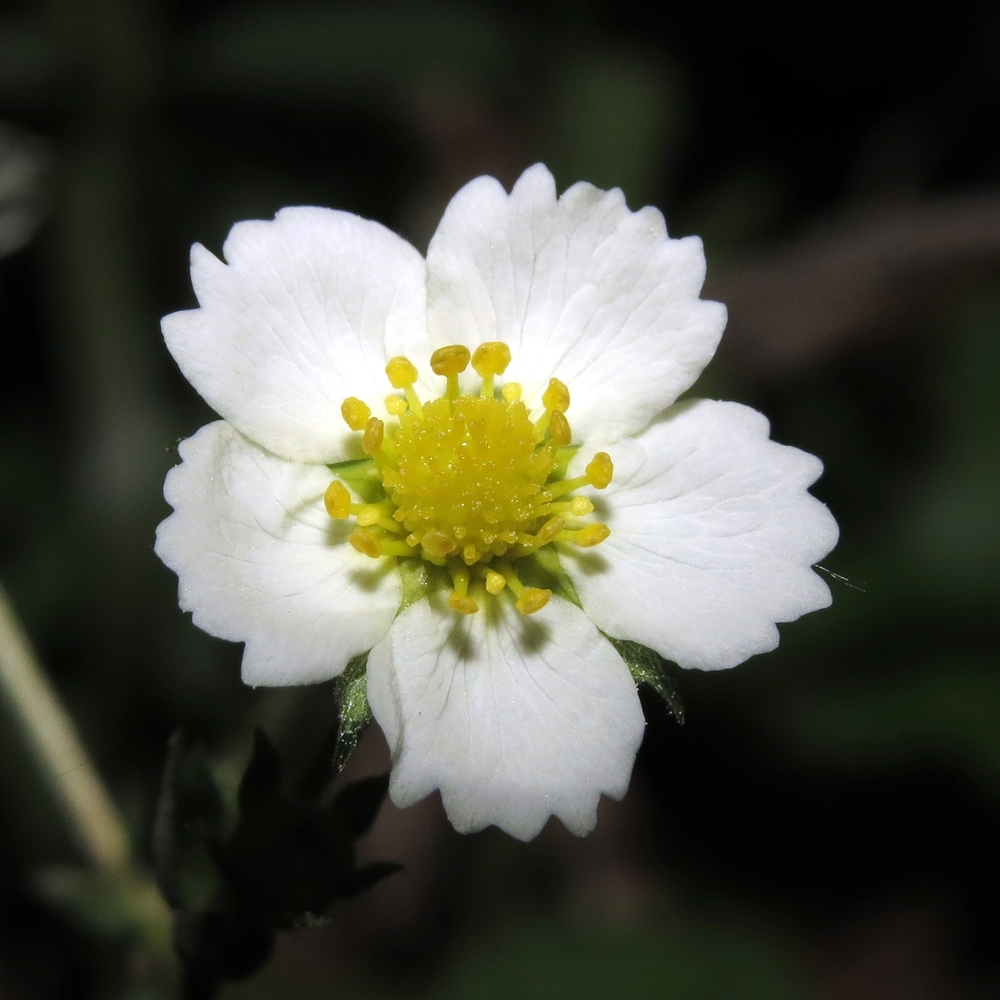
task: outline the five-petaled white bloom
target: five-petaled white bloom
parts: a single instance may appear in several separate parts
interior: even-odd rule
[[[224,243],[225,264],[198,244],[192,249],[192,282],[201,307],[164,318],[166,344],[189,381],[222,417],[180,445],[181,464],[168,474],[164,493],[175,512],[159,526],[156,551],[180,578],[180,604],[212,635],[245,642],[242,677],[251,685],[290,685],[330,679],[368,649],[367,697],[392,751],[391,797],[403,807],[438,789],[454,827],[467,832],[492,824],[528,840],[555,814],[577,835],[593,829],[600,795],[624,796],[645,723],[630,671],[607,637],[635,640],[685,668],[724,669],[778,645],[776,625],[830,604],[829,590],[810,568],[836,544],[837,527],[826,507],[806,492],[822,470],[818,458],[770,441],[766,418],[741,404],[703,400],[676,402],[713,355],[726,320],[723,305],[699,299],[705,260],[698,238],[671,239],[656,208],[628,211],[622,193],[577,183],[557,199],[552,175],[538,164],[524,173],[509,195],[489,176],[469,182],[450,202],[425,258],[386,228],[351,214],[314,207],[285,208],[273,221],[239,222]]]

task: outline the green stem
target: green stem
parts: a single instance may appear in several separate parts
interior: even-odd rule
[[[107,873],[122,873],[130,866],[129,848],[124,826],[81,741],[74,725],[39,663],[3,589],[0,584],[0,693],[16,717],[40,771],[60,805],[81,847],[96,868]]]

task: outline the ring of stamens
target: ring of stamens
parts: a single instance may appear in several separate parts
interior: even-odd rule
[[[389,382],[401,395],[388,395],[384,404],[392,419],[387,426],[361,400],[350,396],[342,405],[342,416],[351,429],[361,434],[362,449],[373,460],[385,492],[385,500],[359,505],[339,480],[332,481],[323,501],[331,519],[357,518],[357,526],[347,538],[358,551],[371,557],[415,557],[446,568],[453,582],[448,604],[456,613],[475,614],[482,598],[510,588],[519,612],[530,615],[545,606],[552,591],[523,584],[511,564],[558,540],[587,548],[602,542],[611,533],[604,523],[574,524],[595,509],[589,498],[570,495],[586,485],[603,490],[611,481],[614,467],[607,453],[596,453],[580,478],[559,479],[561,451],[569,446],[573,436],[566,415],[570,402],[569,388],[553,377],[542,397],[543,413],[534,420],[521,398],[521,385],[508,381],[497,391],[496,380],[511,362],[510,350],[504,342],[487,342],[471,351],[459,344],[436,349],[429,361],[434,373],[447,379],[444,393],[437,399],[422,402],[415,392],[418,370],[406,357],[395,357],[385,366]],[[458,378],[470,364],[483,381],[477,394],[461,394]]]

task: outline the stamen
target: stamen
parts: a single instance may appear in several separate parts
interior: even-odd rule
[[[501,392],[505,402],[512,403],[519,401],[522,395],[523,390],[521,384],[516,382],[508,382],[503,385]]]
[[[379,526],[394,534],[404,533],[406,529],[393,518],[388,505],[384,504],[351,504],[351,512],[357,516],[357,522],[360,527],[366,527]]]
[[[591,485],[598,489],[605,489],[613,479],[613,464],[609,454],[599,451],[585,468],[585,475],[552,483],[546,484],[546,489],[554,498],[584,486]]]
[[[412,557],[413,553],[412,549],[404,541],[380,539],[382,555],[387,556]]]
[[[548,589],[532,588],[528,588],[520,598],[516,601],[515,606],[520,613],[524,615],[531,615],[543,609],[547,604],[552,595],[552,591]]]
[[[497,566],[497,570],[503,577],[506,584],[517,597],[515,606],[520,613],[527,615],[535,613],[543,608],[548,602],[552,595],[552,590],[532,587],[527,589],[518,578],[508,563],[502,563]]]
[[[595,488],[603,490],[609,485],[613,477],[613,464],[609,455],[605,452],[598,452],[586,467],[585,472],[590,482]]]
[[[348,540],[353,547],[359,552],[372,558],[377,558],[383,555],[382,545],[379,539],[371,532],[361,528],[357,528],[348,536]]]
[[[551,378],[549,384],[542,397],[542,403],[548,411],[565,413],[570,407],[570,395],[567,386],[558,379]]]
[[[542,527],[533,538],[529,538],[527,547],[534,550],[552,542],[565,529],[565,523],[563,519],[559,517],[551,517]]]
[[[357,518],[358,525],[362,527],[367,527],[376,524],[387,512],[384,506],[380,504],[352,504],[351,511]]]
[[[549,384],[542,397],[542,402],[546,412],[535,422],[536,430],[543,435],[548,429],[556,414],[564,414],[569,407],[570,399],[568,388],[559,380],[551,377]],[[559,430],[560,436],[568,432],[568,422],[564,428]],[[568,437],[566,443],[570,442]]]
[[[371,415],[370,408],[361,400],[355,397],[348,397],[342,404],[341,411],[343,418],[352,431],[360,431],[364,429]]]
[[[584,548],[596,546],[608,538],[611,532],[607,525],[602,523],[595,523],[573,532],[564,532],[559,536],[560,540],[573,541],[579,546]]]
[[[463,345],[450,345],[437,349],[431,356],[430,363],[434,373],[447,378],[447,385],[445,397],[450,400],[456,399],[459,394],[458,375],[465,371],[470,361],[470,351]]]
[[[455,561],[449,561],[448,568],[452,578],[454,589],[448,600],[448,604],[451,609],[462,614],[473,614],[479,611],[479,607],[475,600],[468,596],[468,590],[470,578],[469,570]]]
[[[547,483],[546,488],[547,492],[554,498],[561,496],[574,490],[592,484],[588,476],[582,476],[571,479],[565,479],[557,482]]]
[[[362,448],[366,454],[374,456],[381,449],[384,438],[384,423],[380,419],[372,417],[367,421],[362,439]]]
[[[324,506],[331,519],[340,520],[350,517],[352,503],[349,491],[339,480],[333,480],[327,489],[324,496]]]
[[[556,410],[551,413],[548,430],[554,444],[559,447],[565,446],[570,444],[572,439],[572,434],[569,423],[563,412]]]
[[[396,389],[404,389],[414,383],[418,376],[417,368],[404,356],[396,356],[386,364],[385,370],[391,384]]]
[[[488,593],[495,596],[501,592],[506,585],[506,581],[502,574],[482,564],[476,566],[476,573],[485,580],[485,586]]]
[[[391,385],[396,389],[403,389],[410,408],[419,418],[423,419],[423,407],[413,388],[418,375],[416,367],[404,356],[398,356],[391,359],[387,364],[385,370]]]
[[[594,504],[586,497],[578,496],[566,501],[557,502],[549,505],[552,511],[563,512],[568,512],[575,517],[582,517],[590,513],[594,510]]]
[[[425,532],[421,539],[421,544],[427,553],[440,559],[450,555],[458,547],[455,539],[450,535],[440,531],[433,530]]]
[[[385,397],[384,404],[387,411],[391,416],[400,416],[407,411],[407,402],[405,398],[391,394]]]
[[[481,343],[477,348],[472,358],[473,367],[483,380],[480,396],[484,398],[492,398],[494,394],[494,376],[503,374],[510,362],[511,356],[508,345],[501,341]]]

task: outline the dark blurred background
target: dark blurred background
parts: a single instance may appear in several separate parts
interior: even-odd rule
[[[333,712],[330,686],[254,692],[239,684],[240,648],[202,635],[176,607],[176,581],[151,551],[165,471],[177,461],[174,443],[213,417],[176,370],[159,337],[158,317],[192,305],[187,250],[196,239],[218,252],[231,223],[307,202],[374,217],[424,249],[447,200],[465,180],[489,172],[509,186],[527,165],[544,159],[563,188],[580,179],[624,189],[631,207],[659,205],[673,234],[703,236],[710,268],[706,294],[730,306],[729,333],[695,393],[744,401],[768,414],[776,439],[819,454],[827,470],[814,490],[838,516],[843,541],[826,562],[835,605],[783,629],[781,649],[725,673],[674,672],[688,718],[680,727],[655,699],[644,700],[649,726],[627,799],[603,804],[597,832],[579,841],[554,822],[529,846],[493,831],[462,838],[448,827],[436,797],[403,813],[386,804],[364,850],[407,867],[360,900],[337,905],[330,926],[283,936],[270,967],[223,997],[607,997],[959,1000],[1000,996],[1000,615],[1000,6],[966,0],[845,0],[827,5],[607,2],[474,3],[139,0],[3,0],[0,24],[0,579],[126,822],[137,859],[146,859],[167,737],[178,725],[205,744],[231,789],[247,757],[253,724],[263,725],[290,759],[300,758]],[[10,712],[0,720],[0,997],[165,998],[173,987],[135,948],[135,926],[99,890],[45,891],[38,873],[81,861]],[[388,752],[373,728],[349,768],[356,775],[385,769]]]

